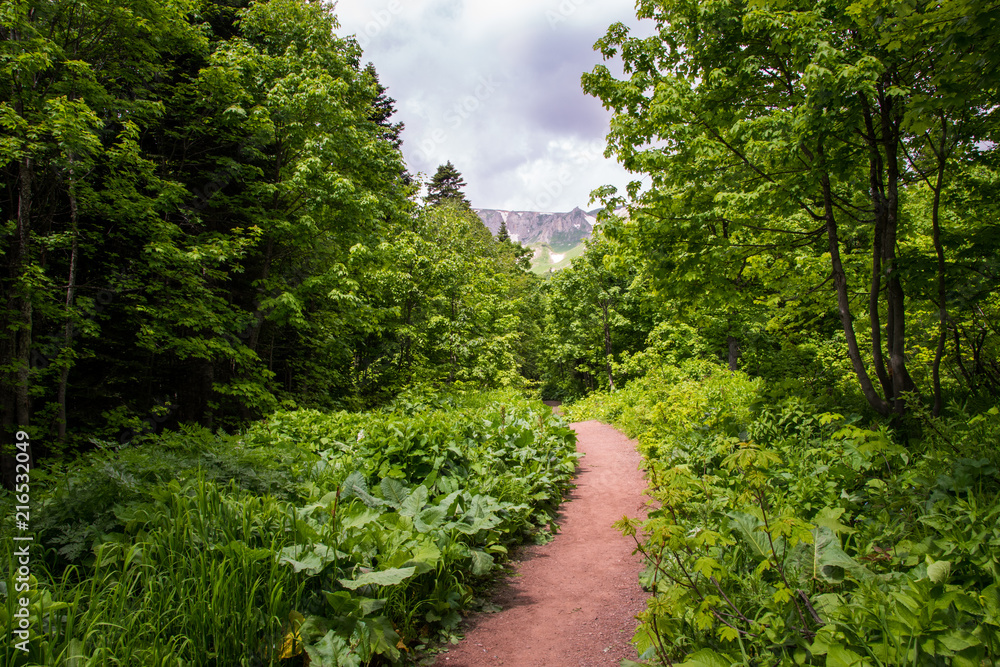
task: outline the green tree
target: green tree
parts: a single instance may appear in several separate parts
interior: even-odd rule
[[[792,243],[826,256],[846,348],[857,381],[870,406],[881,413],[904,411],[904,395],[915,388],[908,363],[906,269],[897,257],[910,215],[903,207],[907,177],[902,155],[930,101],[948,99],[943,87],[925,85],[935,77],[970,83],[968,77],[979,71],[977,99],[967,98],[963,108],[991,111],[996,82],[975,68],[959,67],[947,76],[951,64],[983,62],[991,40],[975,42],[968,35],[995,36],[996,20],[990,7],[968,3],[975,29],[967,30],[952,6],[935,5],[915,11],[902,3],[842,3],[830,5],[726,2],[713,4],[638,2],[638,16],[655,21],[658,35],[647,39],[631,38],[622,24],[614,25],[598,45],[607,58],[621,55],[629,78],[617,81],[603,65],[584,77],[584,88],[615,111],[609,145],[628,168],[652,176],[652,188],[641,194],[637,183],[630,188],[636,214],[654,228],[677,222],[676,205],[689,189],[706,192],[693,210],[680,216],[712,250],[699,253],[700,274],[710,274],[720,250],[739,263]],[[855,329],[851,282],[865,284],[871,361],[864,359]],[[941,28],[930,38],[904,17],[915,13]],[[660,249],[660,269],[688,256],[671,248]],[[859,243],[870,248],[867,269],[860,264]],[[729,239],[742,227],[738,248]],[[708,189],[694,179],[708,173]]]
[[[363,396],[376,398],[391,395],[412,382],[446,383],[469,382],[481,387],[513,386],[521,384],[520,369],[533,362],[524,333],[539,315],[530,300],[534,292],[533,277],[526,268],[520,246],[498,244],[477,215],[463,205],[448,203],[424,208],[393,232],[391,241],[352,248],[351,273],[357,283],[356,295],[362,304],[362,315],[354,323],[355,384]]]
[[[0,159],[5,186],[5,211],[13,213],[0,244],[8,267],[0,288],[7,325],[0,334],[0,365],[3,429],[52,426],[61,440],[66,434],[70,370],[94,351],[81,347],[83,337],[92,339],[97,331],[93,297],[99,283],[83,268],[92,266],[96,248],[106,231],[102,226],[122,223],[122,216],[106,204],[116,198],[116,171],[122,157],[136,150],[137,126],[162,115],[155,80],[174,69],[173,54],[201,50],[205,41],[186,19],[192,5],[186,2],[123,4],[19,1],[5,4],[0,16],[4,37],[0,42],[0,90],[0,123],[4,128]],[[170,183],[162,182],[146,191],[147,210],[159,209],[158,197],[168,199],[177,192]]]
[[[361,68],[358,44],[336,36],[337,23],[329,6],[307,0],[217,4],[208,0],[130,4],[17,2],[4,5],[0,113],[4,211],[14,212],[0,241],[6,272],[0,285],[7,326],[0,333],[3,428],[29,426],[64,438],[69,433],[109,436],[185,420],[224,426],[268,411],[282,399],[322,405],[350,392],[352,355],[340,335],[361,308],[347,269],[352,246],[387,234],[411,208],[391,105],[372,70]]]
[[[598,231],[588,243],[584,255],[574,260],[571,266],[551,275],[542,288],[547,304],[544,331],[546,360],[543,364],[544,393],[554,396],[574,395],[601,387],[613,390],[624,380],[617,368],[624,357],[642,350],[653,324],[644,309],[649,300],[649,286],[640,274],[638,263],[630,259],[618,242]]]
[[[499,242],[509,242],[511,238],[506,225],[506,221],[502,219],[501,224],[496,237]]]
[[[472,206],[466,198],[462,190],[467,184],[460,173],[449,160],[446,164],[439,166],[434,176],[428,184],[428,191],[425,201],[430,205],[440,205],[446,202],[455,202],[467,208]]]
[[[389,141],[398,150],[402,144],[401,134],[405,128],[405,124],[401,122],[394,122],[392,118],[396,112],[395,104],[397,100],[388,96],[387,88],[379,82],[377,71],[372,63],[368,63],[365,68],[365,74],[375,83],[377,95],[372,105],[370,119],[383,129],[383,138]]]

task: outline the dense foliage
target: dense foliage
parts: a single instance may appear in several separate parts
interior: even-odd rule
[[[998,149],[1000,8],[994,2],[881,0],[638,0],[637,15],[655,28],[643,39],[616,23],[596,48],[621,63],[622,78],[603,65],[584,75],[583,87],[613,112],[608,151],[639,177],[623,194],[603,187],[600,226],[570,268],[538,278],[504,224],[495,240],[464,197],[464,178],[450,161],[423,186],[404,169],[393,100],[353,38],[339,36],[334,4],[319,0],[11,0],[0,7],[0,262],[0,399],[2,483],[11,486],[13,433],[31,433],[33,544],[30,655],[0,643],[4,664],[360,665],[402,662],[435,638],[454,638],[460,611],[481,604],[476,591],[512,543],[546,537],[576,465],[572,431],[526,394],[579,400],[569,415],[606,420],[638,438],[656,505],[646,521],[621,520],[647,563],[641,580],[653,594],[635,639],[647,664],[987,665],[1000,656],[1000,153]],[[14,568],[0,579],[0,626],[12,622]],[[2,492],[3,529],[11,529],[13,496]],[[2,534],[0,559],[13,564],[15,543]]]
[[[545,537],[576,467],[575,435],[545,406],[508,391],[489,394],[406,394],[381,411],[366,413],[279,412],[238,436],[213,435],[203,429],[153,437],[140,447],[97,451],[68,469],[54,471],[32,489],[39,543],[47,545],[45,570],[37,561],[32,572],[30,655],[15,650],[8,637],[0,645],[4,664],[165,665],[299,664],[307,653],[313,665],[364,665],[377,656],[392,660],[456,629],[461,611],[476,603],[477,585],[516,542]],[[14,570],[4,575],[0,622],[5,628],[15,610]],[[8,563],[13,542],[5,536],[2,559]]]
[[[641,579],[653,593],[635,638],[642,660],[665,665],[677,662],[693,667],[739,664],[898,665],[989,665],[1000,653],[1000,433],[1000,412],[995,408],[974,417],[957,409],[950,419],[926,420],[922,438],[901,442],[898,435],[858,415],[833,412],[808,399],[776,391],[766,383],[706,362],[687,362],[679,367],[663,367],[613,394],[597,393],[571,407],[572,419],[597,418],[615,424],[639,440],[655,506],[647,521],[625,518],[617,526],[635,539],[648,567]]]
[[[627,75],[619,80],[603,64],[584,76],[583,87],[613,111],[608,149],[631,171],[648,176],[648,187],[637,180],[621,198],[608,187],[601,193],[613,207],[626,206],[627,214],[607,218],[606,231],[649,278],[662,305],[662,321],[680,321],[704,331],[735,368],[741,352],[794,354],[808,364],[829,341],[848,362],[856,393],[878,414],[905,413],[907,392],[922,391],[940,414],[951,395],[976,395],[994,400],[1000,395],[1000,364],[998,360],[996,158],[998,81],[995,75],[1000,16],[995,4],[954,0],[938,3],[844,1],[820,2],[638,1],[636,13],[656,27],[651,37],[634,37],[619,23],[596,45],[606,58],[619,60]]]
[[[638,437],[656,504],[647,521],[623,519],[618,526],[635,540],[647,566],[643,581],[653,594],[635,639],[644,663],[700,665],[761,664],[879,665],[992,664],[1000,653],[1000,416],[996,182],[997,81],[994,70],[1000,13],[983,3],[638,2],[638,16],[656,24],[653,36],[638,39],[616,24],[596,48],[625,67],[622,79],[602,65],[583,77],[584,88],[613,111],[608,151],[650,183],[599,192],[610,209],[584,257],[546,283],[546,391],[573,397],[601,388],[569,409],[571,419],[600,418]]]
[[[4,3],[0,44],[0,161],[4,223],[0,252],[6,268],[0,280],[0,398],[5,448],[19,427],[36,436],[35,456],[88,447],[89,437],[129,441],[137,434],[189,423],[229,429],[282,407],[361,408],[380,404],[414,381],[473,381],[484,387],[518,385],[525,364],[524,320],[532,311],[523,256],[509,243],[496,244],[463,199],[461,174],[449,167],[446,198],[422,209],[399,152],[401,124],[393,121],[394,102],[352,38],[341,38],[331,4],[316,0],[121,2],[18,2]]]

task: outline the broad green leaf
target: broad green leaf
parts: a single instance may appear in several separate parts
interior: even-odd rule
[[[473,550],[471,555],[472,557],[472,573],[477,576],[481,576],[486,574],[492,569],[494,562],[493,558],[491,555],[479,550]]]
[[[732,659],[709,648],[703,648],[688,655],[680,666],[685,667],[730,667],[738,661]]]
[[[368,524],[379,519],[382,515],[383,511],[362,506],[360,510],[356,514],[341,519],[340,524],[341,528],[348,529],[356,529],[365,527]]]
[[[309,575],[316,575],[328,564],[336,559],[336,550],[323,544],[317,544],[312,546],[306,545],[295,545],[282,549],[278,556],[278,563],[291,565],[296,573],[303,572]]]
[[[417,515],[414,519],[414,528],[421,533],[426,533],[437,528],[443,523],[445,516],[444,510],[439,507],[428,507]]]
[[[436,569],[441,556],[441,551],[436,545],[425,543],[417,547],[412,553],[410,558],[403,563],[403,567],[414,566],[418,574]]]
[[[358,471],[352,471],[343,484],[343,498],[357,497],[369,507],[374,508],[384,506],[386,503],[370,494],[364,475]]]
[[[826,528],[837,534],[852,534],[857,531],[840,522],[840,518],[845,512],[844,508],[833,508],[827,507],[819,511],[812,521],[816,526]]]
[[[841,644],[832,644],[828,647],[826,665],[828,667],[870,667],[871,663],[855,652],[845,647]]]
[[[858,579],[870,579],[875,575],[841,549],[839,537],[828,527],[819,527],[812,530],[813,538],[812,544],[804,543],[797,546],[788,560],[789,564],[794,564],[800,572],[803,581],[820,580],[830,583],[841,583],[846,571]]]
[[[338,635],[336,631],[331,630],[318,641],[305,647],[310,659],[310,665],[322,667],[360,667],[362,663],[345,638]]]
[[[389,478],[385,478],[381,481],[380,486],[384,499],[392,508],[399,509],[410,494],[403,483],[396,479]]]
[[[995,623],[1000,623],[1000,584],[994,583],[983,590],[979,596],[979,600],[987,614],[991,617]]]
[[[771,548],[763,528],[763,522],[755,516],[742,512],[730,512],[727,516],[731,519],[731,523],[749,547],[752,555],[758,559],[768,559],[771,555]]]
[[[982,642],[971,633],[958,629],[953,629],[944,634],[938,635],[937,640],[950,651],[957,653],[973,647],[981,646]]]
[[[421,485],[416,487],[401,504],[399,509],[399,513],[405,516],[414,517],[427,504],[428,496],[428,491],[426,487]]]
[[[396,647],[401,638],[396,632],[389,619],[384,616],[379,616],[365,621],[372,648],[375,653],[388,656],[395,662],[399,657],[399,651]]]
[[[75,638],[70,640],[67,647],[63,664],[66,667],[84,667],[87,661],[84,642]]]
[[[383,599],[361,598],[359,601],[361,610],[363,615],[367,616],[381,610],[385,607],[387,600]]]
[[[403,567],[365,573],[354,579],[339,579],[338,581],[346,588],[350,590],[354,590],[367,585],[389,586],[398,584],[414,575],[416,570],[416,567]]]
[[[951,572],[951,563],[948,561],[935,561],[927,565],[927,574],[929,579],[936,584],[945,582],[949,579]]]

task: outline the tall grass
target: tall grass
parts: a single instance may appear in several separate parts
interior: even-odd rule
[[[122,511],[126,533],[113,535],[97,547],[89,563],[56,573],[42,561],[35,562],[31,601],[32,628],[31,653],[24,655],[7,642],[0,653],[4,664],[135,665],[215,664],[256,665],[269,663],[282,637],[282,622],[300,602],[303,584],[273,556],[290,543],[292,517],[274,499],[243,493],[232,484],[226,489],[200,478],[185,486],[175,482],[156,494],[153,502]],[[11,562],[10,541],[4,540],[3,562]],[[14,596],[7,596],[7,619],[14,611]],[[6,574],[7,591],[15,590],[12,572]]]

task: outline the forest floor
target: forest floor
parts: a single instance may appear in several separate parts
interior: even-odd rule
[[[640,557],[632,553],[635,543],[611,527],[621,516],[645,516],[645,482],[639,469],[640,457],[633,442],[614,429],[595,420],[572,424],[578,435],[578,450],[583,454],[575,481],[576,486],[560,509],[558,533],[549,544],[526,547],[515,554],[507,570],[512,574],[498,585],[491,600],[502,611],[473,613],[464,623],[465,639],[446,653],[437,656],[435,667],[472,667],[500,665],[515,667],[617,667],[623,658],[638,659],[630,640],[636,629],[635,615],[644,609],[647,596],[637,581],[641,566]]]

